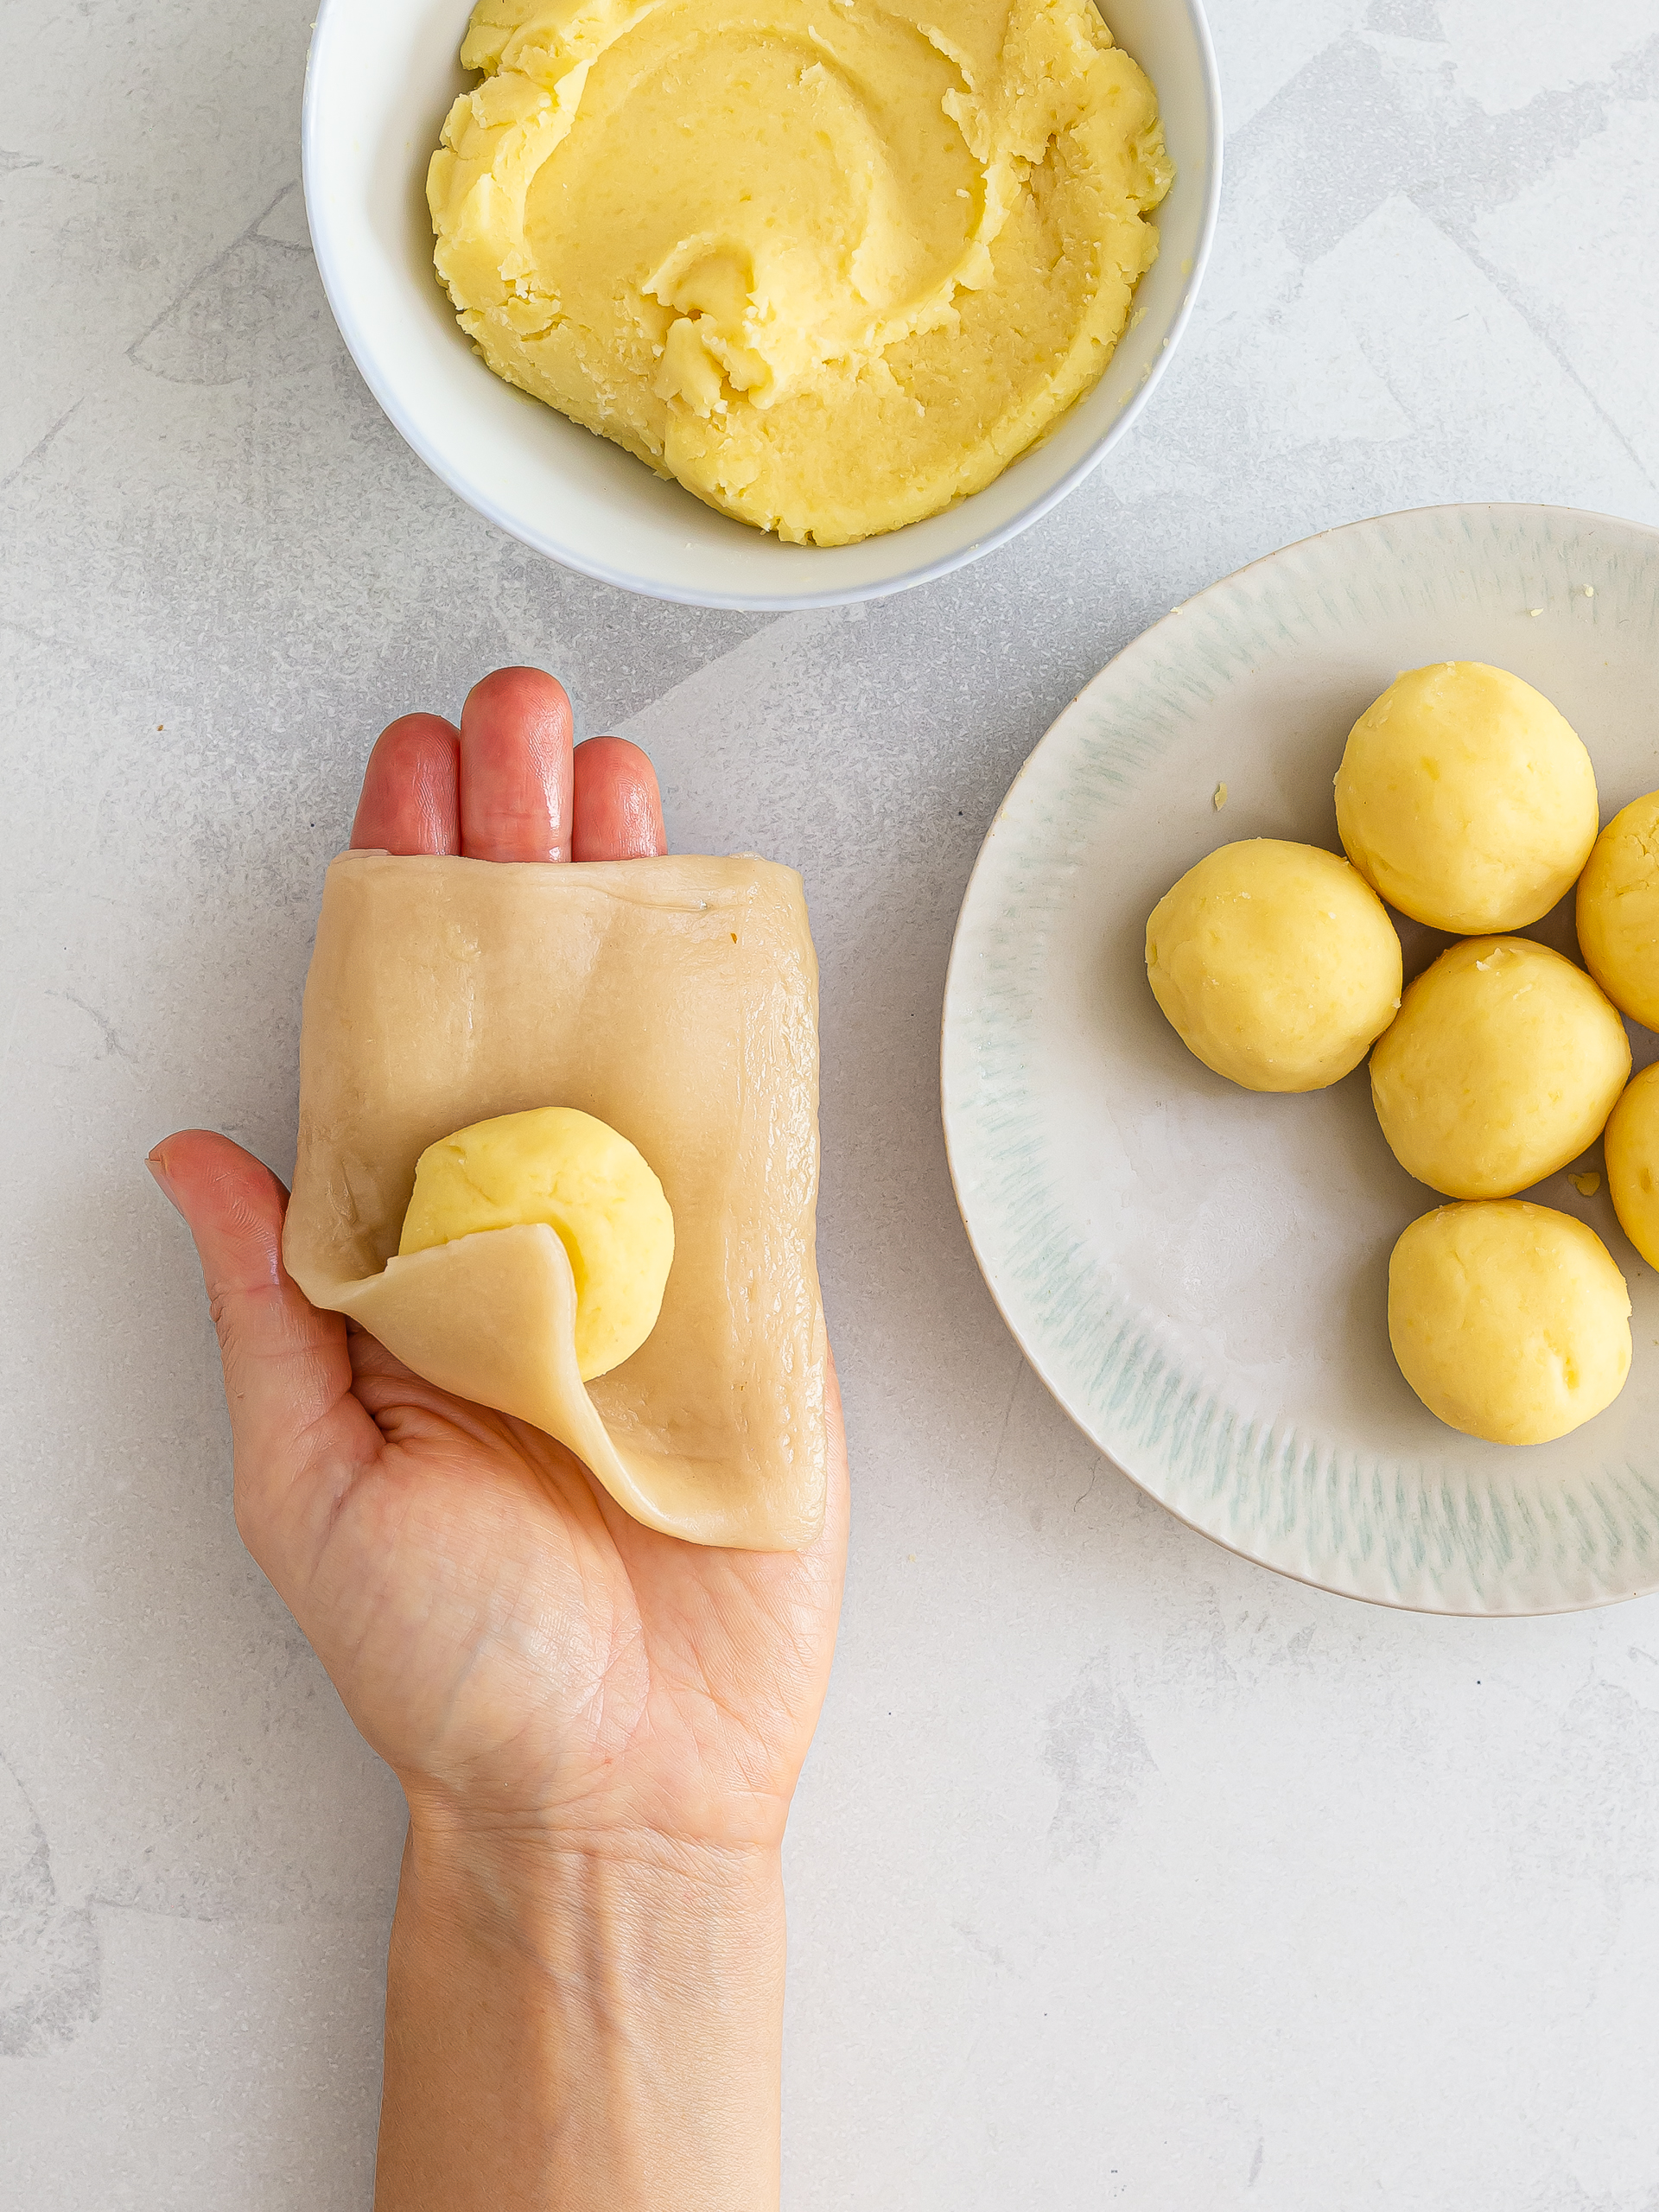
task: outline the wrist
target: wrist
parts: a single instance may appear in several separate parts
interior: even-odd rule
[[[739,1996],[781,1974],[784,1916],[780,1853],[774,1847],[697,1845],[647,1832],[574,1841],[419,1815],[411,1810],[398,1904],[426,1936],[502,1955],[542,1981],[542,1999],[565,2012],[589,2005],[620,2025],[624,2010],[648,2017],[655,2005],[671,2001],[682,2017],[688,1989]]]
[[[645,1833],[582,1840],[457,1818],[451,1808],[413,1807],[389,1967],[387,2113],[382,2137],[381,2212],[425,2206],[417,2177],[442,2170],[435,2132],[470,2144],[466,2173],[444,2176],[445,2206],[541,2204],[628,2212],[671,2202],[689,2212],[775,2212],[785,1937],[781,1872],[775,1848],[715,1848]],[[440,2122],[428,2086],[442,2082],[451,2108]]]
[[[768,1821],[757,1834],[672,1832],[647,1823],[585,1822],[566,1812],[556,1820],[465,1804],[450,1794],[405,1785],[410,1845],[432,1882],[462,1890],[481,1881],[499,1888],[505,1901],[531,1908],[557,1904],[569,1882],[603,1872],[616,1883],[703,1885],[715,1892],[738,1895],[779,1880],[781,1836]]]

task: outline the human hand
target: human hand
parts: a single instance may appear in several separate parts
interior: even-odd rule
[[[580,1892],[586,1918],[685,1911],[749,1928],[748,1904],[775,1919],[776,1859],[788,1805],[825,1689],[840,1597],[848,1516],[845,1455],[832,1373],[828,1518],[823,1536],[804,1554],[762,1554],[692,1546],[634,1522],[561,1445],[521,1421],[448,1395],[420,1380],[341,1316],[313,1309],[282,1267],[284,1191],[266,1168],[226,1139],[194,1130],[165,1139],[149,1164],[194,1235],[220,1342],[232,1429],[238,1527],[329,1672],[353,1719],[397,1774],[410,1803],[411,1837],[399,1923],[419,1900],[463,1917],[493,1897],[508,1922]],[[604,738],[572,751],[568,701],[549,676],[512,669],[486,678],[467,697],[458,731],[434,715],[409,715],[390,726],[373,749],[353,833],[353,846],[543,862],[648,856],[665,849],[654,775],[637,747]]]

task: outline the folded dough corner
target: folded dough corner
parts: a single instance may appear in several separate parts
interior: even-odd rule
[[[701,1543],[764,1550],[802,1548],[818,1535],[823,1516],[825,1338],[814,1249],[818,1171],[817,969],[798,874],[748,856],[550,865],[350,851],[329,867],[303,1007],[298,1155],[283,1248],[288,1270],[315,1305],[350,1314],[414,1370],[440,1387],[523,1419],[570,1446],[626,1511],[648,1526]],[[488,1231],[399,1258],[396,1251],[421,1151],[474,1121],[548,1104],[580,1107],[630,1138],[660,1178],[674,1215],[676,1253],[658,1324],[643,1346],[619,1367],[584,1385],[575,1365],[574,1277],[559,1236],[543,1224]]]

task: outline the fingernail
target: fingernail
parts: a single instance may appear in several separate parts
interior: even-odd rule
[[[183,1211],[165,1169],[163,1154],[159,1148],[147,1156],[146,1165],[161,1192],[181,1215]]]

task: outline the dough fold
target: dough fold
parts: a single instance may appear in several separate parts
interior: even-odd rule
[[[329,867],[303,1010],[298,1156],[283,1249],[288,1270],[316,1306],[348,1313],[429,1382],[531,1422],[574,1450],[621,1506],[646,1525],[699,1543],[762,1550],[804,1548],[822,1529],[826,1472],[824,1334],[815,1252],[817,1140],[817,969],[798,874],[765,860],[678,857],[611,863],[514,864],[349,852]],[[659,1176],[674,1214],[677,1249],[658,1325],[642,1347],[620,1366],[584,1386],[575,1362],[574,1277],[559,1236],[544,1224],[490,1230],[398,1258],[397,1243],[421,1150],[470,1122],[552,1103],[578,1107],[627,1136]]]

